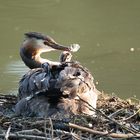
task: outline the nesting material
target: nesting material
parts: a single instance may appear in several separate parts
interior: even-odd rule
[[[14,112],[14,107],[17,101],[17,97],[13,95],[0,95],[0,139],[21,139],[28,140],[32,139],[41,140],[48,140],[55,139],[66,140],[75,139],[79,140],[92,139],[98,139],[102,140],[106,139],[115,140],[120,138],[124,139],[128,138],[136,140],[140,139],[140,101],[136,99],[123,100],[115,96],[110,96],[105,94],[101,94],[97,102],[97,109],[91,108],[96,111],[96,115],[92,116],[88,116],[83,114],[79,115],[67,114],[64,115],[58,114],[49,118],[24,117],[16,116]]]

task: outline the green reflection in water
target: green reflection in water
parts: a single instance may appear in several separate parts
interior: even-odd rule
[[[33,31],[43,32],[53,37],[58,42],[65,45],[68,45],[72,43],[79,43],[81,47],[80,51],[74,54],[74,58],[81,62],[84,66],[88,67],[95,77],[95,81],[100,82],[97,86],[99,89],[110,93],[114,92],[121,97],[127,97],[135,95],[140,98],[139,92],[140,90],[140,81],[139,77],[140,65],[139,59],[140,59],[140,21],[140,0],[105,0],[55,0],[44,0],[40,1],[34,0],[30,0],[26,2],[23,0],[8,0],[6,1],[0,0],[0,36],[0,73],[1,71],[0,80],[0,92],[6,93],[13,92],[17,93],[18,82],[20,78],[27,70],[20,60],[19,53],[19,47],[23,38],[24,32]],[[57,59],[59,53],[54,53],[52,57],[49,53],[49,58]],[[42,56],[47,57],[47,54]]]

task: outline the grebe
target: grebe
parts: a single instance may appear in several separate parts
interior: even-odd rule
[[[71,52],[75,52],[79,50],[80,46],[78,44],[74,44],[69,47],[65,47],[57,43],[51,38],[40,33],[30,32],[25,34],[26,38],[22,44],[20,51],[20,55],[23,61],[31,70],[26,74],[22,78],[19,83],[18,103],[16,104],[15,111],[17,115],[28,116],[39,116],[41,117],[46,116],[50,116],[59,112],[63,114],[69,113],[78,114],[84,113],[89,115],[93,115],[94,111],[90,109],[89,103],[92,107],[96,108],[96,103],[98,94],[98,90],[95,87],[91,73],[85,68],[77,62],[71,61],[72,56]],[[52,51],[55,50],[61,50],[62,52],[58,62],[51,61],[40,57],[41,53],[46,52]],[[85,102],[81,101],[84,100]],[[87,102],[88,104],[84,103]]]

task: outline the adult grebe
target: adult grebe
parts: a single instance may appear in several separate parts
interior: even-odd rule
[[[94,110],[93,112],[88,105],[89,103],[92,107],[96,108],[96,102],[98,93],[93,82],[93,78],[89,71],[78,63],[70,60],[72,56],[71,52],[76,52],[80,48],[78,44],[74,44],[69,47],[65,47],[57,43],[51,38],[42,34],[34,32],[25,33],[26,37],[21,47],[20,52],[21,57],[24,62],[31,70],[26,74],[22,78],[19,84],[19,92],[18,96],[19,100],[15,108],[17,115],[30,116],[34,115],[37,116],[50,116],[59,112],[63,114],[70,113],[78,114],[83,113],[90,115],[94,114]],[[56,62],[41,58],[40,53],[52,51],[53,50],[59,50],[63,51],[60,56],[60,61]],[[88,104],[82,101],[81,99],[85,100]]]

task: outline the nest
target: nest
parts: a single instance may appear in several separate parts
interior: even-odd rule
[[[135,140],[140,139],[140,101],[136,99],[123,100],[115,96],[110,96],[105,94],[101,94],[97,102],[97,109],[91,108],[97,113],[93,116],[88,116],[83,114],[81,115],[75,115],[71,114],[63,116],[60,114],[54,116],[50,118],[22,117],[16,116],[14,112],[14,107],[17,101],[17,97],[13,95],[0,95],[0,139],[13,140],[28,140],[32,139],[37,140],[50,140],[54,139],[59,140],[69,140],[74,139],[78,140],[95,139],[105,140],[103,139],[113,140],[120,139],[118,138],[125,139],[129,138]]]

